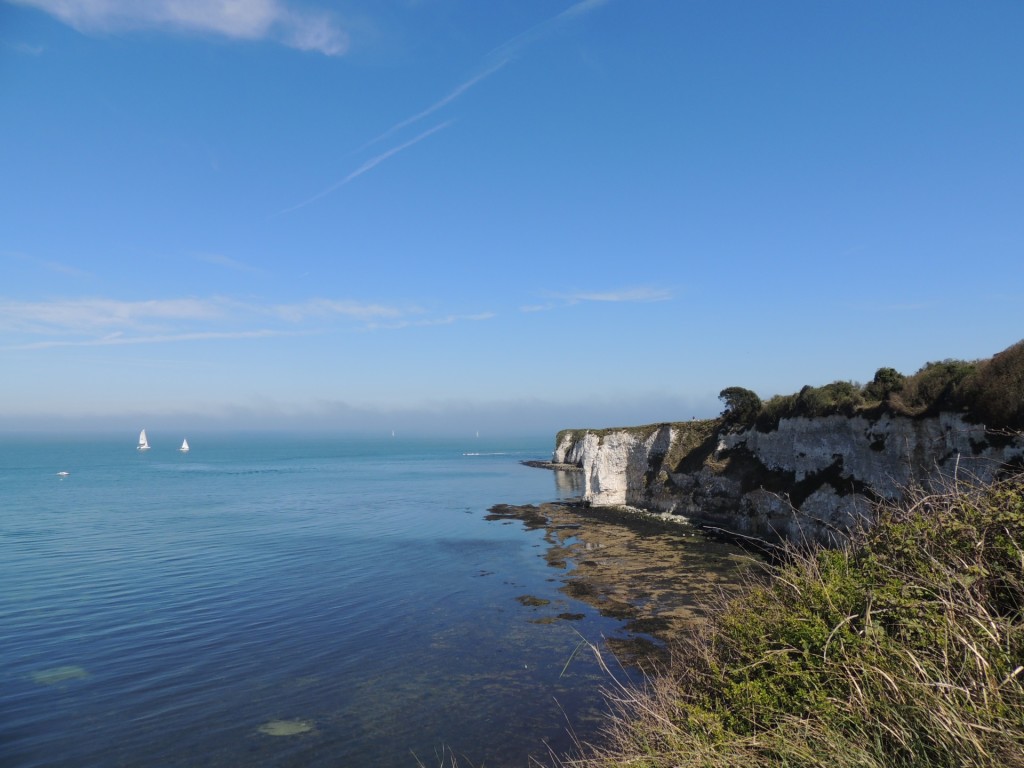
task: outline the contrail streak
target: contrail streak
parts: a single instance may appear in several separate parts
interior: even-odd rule
[[[276,215],[286,214],[302,208],[328,195],[362,175],[396,154],[418,143],[433,134],[451,125],[453,121],[449,120],[431,128],[421,133],[412,139],[368,160],[356,169],[340,180],[319,193],[295,205],[280,211]]]
[[[510,58],[504,58],[480,73],[459,85],[444,97],[420,112],[401,121],[361,146],[357,152],[361,151],[383,140],[404,128],[421,120],[454,101],[471,88],[499,70],[509,63]]]
[[[510,39],[489,54],[485,59],[493,62],[480,72],[457,86],[446,95],[423,110],[397,123],[361,146],[356,152],[360,152],[390,137],[396,133],[424,119],[458,99],[469,90],[506,66],[525,48],[567,22],[587,14],[597,8],[606,4],[610,0],[579,0],[567,9],[526,31]],[[344,178],[317,194],[304,201],[278,212],[274,216],[282,215],[302,208],[322,198],[340,188],[395,154],[417,143],[428,136],[450,125],[450,120],[424,132],[407,142],[372,158]]]

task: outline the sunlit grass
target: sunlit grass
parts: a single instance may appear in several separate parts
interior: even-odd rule
[[[619,684],[609,671],[609,696],[614,712],[599,743],[579,745],[579,754],[559,760],[559,765],[586,768],[629,766],[633,768],[767,766],[854,768],[923,768],[927,766],[1024,766],[1024,475],[985,487],[958,485],[938,494],[908,493],[901,505],[879,507],[875,526],[856,534],[844,549],[791,549],[782,565],[770,566],[739,596],[716,605],[708,622],[676,643],[671,663],[640,688]]]

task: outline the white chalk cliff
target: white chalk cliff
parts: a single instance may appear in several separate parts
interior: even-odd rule
[[[584,473],[584,500],[595,506],[628,506],[677,515],[737,533],[772,539],[808,538],[822,540],[841,534],[862,516],[869,515],[873,499],[897,499],[908,486],[935,487],[952,479],[990,480],[1009,464],[1024,462],[1024,438],[991,433],[983,425],[968,423],[960,414],[944,413],[934,417],[918,418],[885,415],[874,419],[836,415],[823,417],[781,419],[776,429],[764,432],[751,429],[733,432],[716,428],[709,422],[676,423],[607,430],[567,430],[559,434],[552,462],[577,465]]]

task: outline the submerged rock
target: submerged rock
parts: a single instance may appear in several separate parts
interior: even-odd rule
[[[41,685],[56,685],[73,680],[85,679],[90,675],[82,666],[67,665],[37,671],[32,673],[31,677],[34,682]]]
[[[265,735],[274,736],[287,736],[298,735],[311,732],[314,727],[314,722],[306,720],[274,720],[261,725],[258,730]]]

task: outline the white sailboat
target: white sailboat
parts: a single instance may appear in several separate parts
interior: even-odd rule
[[[178,451],[185,453],[185,452],[189,452],[190,448],[188,444],[187,439],[183,439],[183,440],[182,444]]]
[[[142,429],[139,436],[139,442],[138,440],[137,450],[142,451],[149,450],[150,446],[147,438],[145,429]]]

